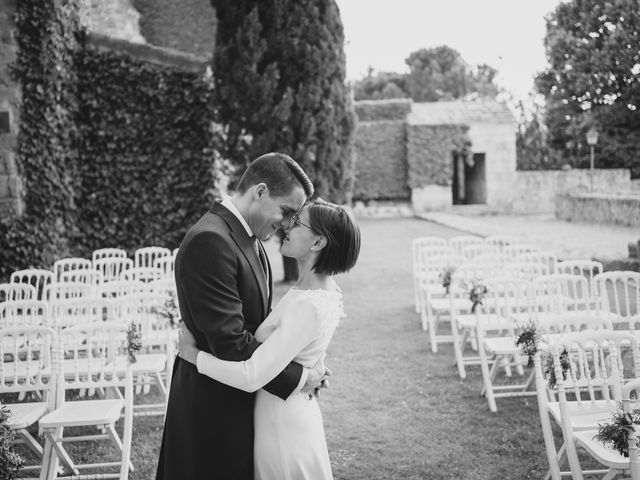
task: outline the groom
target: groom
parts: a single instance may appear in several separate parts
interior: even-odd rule
[[[313,186],[301,167],[286,154],[270,153],[258,158],[251,163],[240,180],[234,195],[214,203],[210,209],[187,233],[182,242],[175,261],[175,277],[181,317],[187,327],[195,336],[198,348],[225,360],[240,361],[248,359],[259,344],[252,335],[271,310],[273,283],[269,262],[261,242],[269,238],[277,229],[287,227],[290,218],[313,193]],[[229,387],[199,373],[194,365],[176,357],[171,384],[156,479],[171,480],[253,480],[253,415],[254,395]],[[324,366],[309,371],[293,361],[264,389],[284,400],[304,386],[305,391],[317,386],[324,371]]]

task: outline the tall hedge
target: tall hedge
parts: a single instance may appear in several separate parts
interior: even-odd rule
[[[188,227],[209,206],[208,194],[214,185],[221,160],[217,155],[217,130],[214,126],[215,115],[210,98],[213,84],[210,76],[136,60],[123,53],[99,52],[90,45],[78,22],[77,0],[21,0],[17,5],[16,16],[18,55],[13,74],[23,91],[17,161],[20,174],[24,180],[25,212],[22,217],[5,219],[0,226],[0,279],[5,279],[14,270],[30,267],[51,267],[54,260],[67,256],[87,256],[94,248],[118,245],[131,251],[143,245],[158,244],[175,247]]]
[[[318,194],[336,201],[344,201],[352,183],[351,141],[354,119],[349,102],[349,94],[345,82],[346,62],[343,45],[345,36],[335,0],[210,0],[217,12],[218,20],[213,69],[216,83],[216,104],[220,110],[221,120],[227,127],[226,152],[238,167],[238,175],[253,158],[270,151],[279,151],[289,154],[301,164],[315,185]]]

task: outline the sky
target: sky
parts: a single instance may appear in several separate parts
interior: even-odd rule
[[[465,61],[473,66],[485,63],[499,70],[497,83],[508,91],[517,99],[526,99],[533,86],[533,80],[537,72],[544,70],[547,65],[543,41],[546,29],[544,17],[560,4],[562,0],[336,0],[339,6],[346,39],[347,73],[348,80],[356,80],[365,76],[369,66],[377,70],[403,73],[409,70],[404,61],[410,53],[419,49],[447,45],[457,50]]]

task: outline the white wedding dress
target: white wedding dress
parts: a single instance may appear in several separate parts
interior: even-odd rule
[[[333,479],[320,410],[315,398],[310,399],[306,394],[294,393],[285,401],[265,391],[260,389],[277,375],[292,360],[308,368],[313,367],[324,355],[340,319],[343,315],[341,294],[339,290],[300,290],[292,288],[285,295],[257,330],[255,338],[262,343],[249,360],[241,362],[223,361],[205,352],[199,352],[197,359],[198,371],[228,385],[247,391],[258,391],[254,413],[255,434],[254,447],[255,480],[326,480]]]

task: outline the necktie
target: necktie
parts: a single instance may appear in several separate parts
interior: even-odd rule
[[[263,272],[267,281],[267,292],[269,289],[269,282],[268,269],[266,259],[260,250],[257,238],[254,236],[251,237],[254,249],[256,253],[258,259],[263,270]]]

